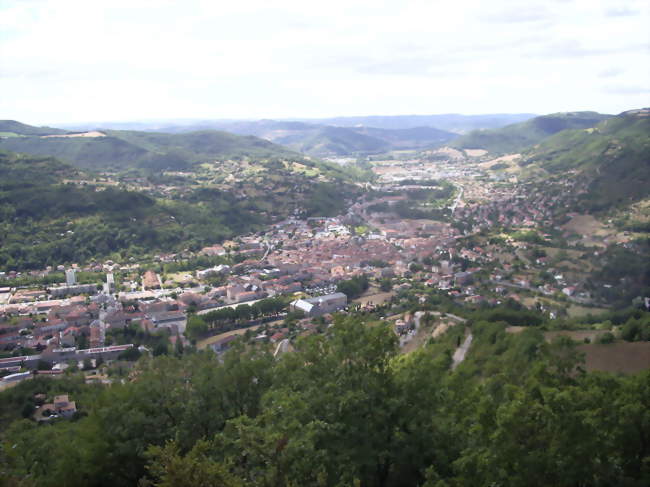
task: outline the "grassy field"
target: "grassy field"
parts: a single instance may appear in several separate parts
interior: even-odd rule
[[[602,371],[626,373],[635,373],[650,368],[650,342],[618,342],[611,344],[604,345],[598,344],[588,344],[579,346],[578,349],[585,354],[586,364],[587,371]]]
[[[571,304],[567,310],[568,315],[573,318],[574,317],[582,317],[590,314],[597,315],[605,312],[609,310],[605,308],[591,307],[582,306],[575,304]]]
[[[597,338],[599,336],[607,332],[607,330],[577,330],[573,331],[565,330],[560,331],[553,331],[545,332],[544,335],[547,341],[550,342],[558,336],[567,336],[571,338],[576,341],[582,342],[586,337],[593,343]]]
[[[567,336],[578,342],[583,342],[586,337],[592,342],[600,335],[605,333],[609,330],[559,330],[557,331],[550,331],[544,332],[545,339],[550,342],[558,336]],[[525,326],[510,326],[506,328],[506,332],[511,333],[519,333],[528,328],[530,328]]]
[[[371,291],[372,294],[366,294],[352,301],[355,303],[360,304],[364,306],[370,303],[376,305],[380,305],[391,299],[396,293],[392,291],[388,292],[380,292],[378,293]]]
[[[574,233],[582,236],[582,244],[589,246],[607,246],[606,241],[616,240],[617,242],[626,240],[623,235],[616,230],[609,227],[595,218],[591,215],[576,215],[567,223],[562,228],[566,231]]]

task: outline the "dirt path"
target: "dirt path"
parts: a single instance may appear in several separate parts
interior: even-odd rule
[[[465,339],[462,345],[456,349],[454,353],[453,358],[452,370],[456,368],[465,358],[467,352],[471,344],[474,336],[470,333]]]

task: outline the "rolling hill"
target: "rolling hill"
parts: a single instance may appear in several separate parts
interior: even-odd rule
[[[316,162],[292,163],[273,160],[266,162],[230,162],[227,169],[216,163],[214,170],[199,165],[180,179],[158,173],[139,178],[133,186],[116,179],[99,178],[53,158],[0,151],[0,270],[25,269],[42,269],[49,265],[93,260],[109,257],[117,260],[185,249],[197,250],[204,246],[260,229],[270,222],[300,213],[305,216],[332,216],[344,210],[346,199],[357,194],[358,190],[340,169]]]
[[[536,116],[532,114],[522,113],[524,114],[495,114],[473,115],[452,114],[418,115],[372,116],[358,116],[312,119],[299,119],[299,121],[344,127],[357,127],[361,126],[394,130],[422,127],[432,127],[454,133],[460,134],[479,129],[486,129],[502,127],[506,125],[524,121]]]
[[[483,149],[493,154],[516,153],[541,142],[547,138],[561,131],[571,129],[582,129],[592,127],[612,116],[591,112],[567,112],[541,116],[519,123],[509,125],[496,129],[473,131],[454,140],[450,145],[460,149]]]
[[[302,156],[268,141],[252,136],[245,137],[217,131],[205,131],[177,134],[109,130],[87,134],[58,131],[51,133],[53,129],[40,129],[11,121],[5,121],[0,125],[10,129],[19,129],[20,132],[6,132],[0,139],[0,149],[43,156],[52,156],[80,168],[99,171],[136,169],[157,170],[171,169],[178,170],[186,169],[197,163],[218,159],[245,158],[287,158],[293,160],[301,160]]]
[[[308,126],[367,127],[395,130],[423,127],[431,127],[458,134],[466,133],[472,130],[497,128],[531,119],[535,114],[524,113],[520,114],[493,114],[473,115],[451,114],[423,115],[358,116],[323,118],[306,118],[271,120],[196,119],[156,120],[129,122],[97,122],[78,124],[65,124],[60,126],[71,130],[84,131],[98,129],[153,131],[174,133],[201,130],[222,130],[238,134],[264,136],[256,130],[264,130],[270,127],[298,129],[302,126]]]
[[[521,165],[534,165],[555,176],[566,177],[577,177],[583,184],[583,191],[578,200],[582,211],[606,211],[613,207],[624,206],[650,196],[650,108],[624,112],[617,116],[607,118],[591,128],[566,130],[557,133],[524,153]]]
[[[444,115],[425,115],[342,117],[321,119],[281,120],[213,120],[170,122],[110,123],[79,126],[75,128],[135,128],[152,132],[183,133],[208,130],[219,130],[241,135],[252,135],[316,157],[337,156],[353,156],[375,154],[392,150],[411,150],[434,148],[452,141],[460,134],[476,129],[490,129],[531,119],[533,114],[507,114],[473,115],[448,114]]]
[[[68,132],[65,130],[47,127],[36,127],[11,120],[0,120],[0,137],[36,136],[40,136],[58,134],[64,134]]]
[[[417,127],[402,129],[385,129],[361,126],[357,127],[344,127],[288,121],[260,120],[258,121],[244,121],[206,122],[193,125],[162,127],[165,132],[180,134],[196,130],[217,129],[240,135],[259,137],[293,150],[318,157],[335,156],[350,156],[375,154],[392,150],[430,148],[448,142],[458,135],[431,127]]]

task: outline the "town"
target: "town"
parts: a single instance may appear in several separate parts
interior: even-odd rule
[[[512,299],[553,319],[561,315],[596,313],[606,305],[587,280],[588,274],[575,263],[596,257],[611,243],[627,246],[626,234],[604,228],[599,240],[587,242],[570,225],[584,216],[558,213],[568,195],[576,195],[576,188],[560,187],[561,191],[542,190],[520,182],[512,171],[514,157],[489,160],[483,151],[465,152],[447,149],[406,159],[372,161],[376,178],[340,217],[292,217],[268,225],[266,230],[208,246],[196,252],[158,254],[149,262],[94,262],[27,272],[8,270],[0,273],[4,288],[0,288],[0,370],[7,384],[39,374],[55,376],[70,366],[95,370],[97,362],[102,364],[146,353],[166,353],[177,348],[197,346],[221,353],[245,330],[257,341],[286,345],[299,334],[318,332],[317,324],[331,320],[331,312],[353,309],[372,309],[390,301],[397,293],[419,283],[467,306],[496,305]],[[65,276],[65,282],[29,286],[29,282],[58,275]],[[364,281],[360,291],[344,293],[346,282]],[[406,333],[403,317],[395,317],[395,333]],[[298,317],[298,326],[287,327],[287,317]],[[139,347],[128,341],[137,332],[141,335]],[[498,164],[507,171],[489,170]],[[210,326],[191,318],[207,319]],[[558,218],[567,223],[558,227]]]

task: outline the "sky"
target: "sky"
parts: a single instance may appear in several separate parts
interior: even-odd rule
[[[456,0],[326,1],[112,0],[104,2],[88,0],[0,0],[0,119],[13,119],[36,125],[99,121],[131,121],[165,119],[276,118],[414,114],[550,113],[559,111],[592,110],[609,113],[650,106],[650,2],[643,0]]]

